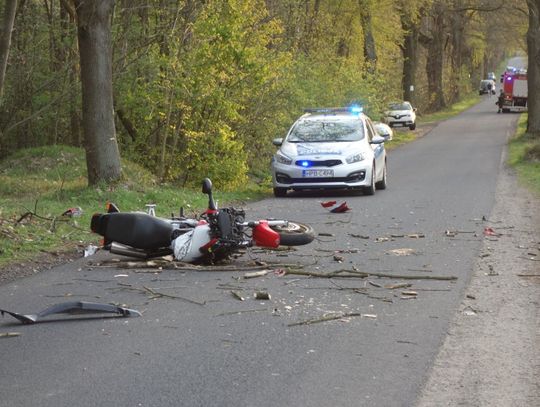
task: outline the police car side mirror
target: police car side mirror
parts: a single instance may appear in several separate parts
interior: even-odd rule
[[[272,142],[273,144],[273,145],[277,146],[281,146],[283,142],[283,138],[275,138],[275,140],[274,138]]]
[[[379,135],[375,135],[372,139],[370,143],[371,144],[381,144],[385,142],[385,138]]]

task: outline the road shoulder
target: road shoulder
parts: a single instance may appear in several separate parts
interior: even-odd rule
[[[440,350],[418,402],[418,407],[441,406],[525,406],[540,405],[540,382],[539,377],[540,355],[540,320],[539,316],[540,288],[540,207],[538,198],[519,185],[512,171],[504,163],[499,176],[495,206],[485,226],[493,229],[498,236],[487,236],[476,263],[474,272],[459,308],[449,328],[448,334]]]

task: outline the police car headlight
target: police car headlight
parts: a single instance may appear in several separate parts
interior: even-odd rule
[[[351,155],[346,158],[346,162],[349,164],[351,164],[357,162],[363,161],[365,157],[364,156],[362,153],[357,153],[352,155]]]
[[[278,153],[275,154],[275,158],[277,162],[286,165],[291,165],[293,160],[284,155],[278,152]]]

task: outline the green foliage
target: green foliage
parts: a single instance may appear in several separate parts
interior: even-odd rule
[[[117,136],[122,157],[150,171],[158,182],[193,187],[203,175],[210,175],[221,188],[234,189],[243,184],[250,174],[268,173],[269,161],[274,149],[271,140],[284,134],[305,107],[345,105],[353,101],[361,102],[370,116],[377,120],[388,101],[402,98],[403,43],[406,32],[402,25],[403,19],[421,28],[423,34],[430,35],[432,6],[440,0],[320,1],[266,0],[145,1],[143,8],[138,1],[118,0],[112,22],[113,46],[113,81]],[[19,149],[35,146],[62,144],[82,147],[83,141],[76,24],[65,9],[65,2],[20,2],[13,35],[4,94],[5,103],[0,110],[0,159]],[[526,25],[519,14],[464,11],[453,1],[445,5],[445,69],[443,87],[447,100],[475,88],[482,71],[500,61],[510,44],[502,27],[517,27],[520,33]],[[369,9],[378,62],[368,68],[364,61],[364,29],[360,16],[365,7]],[[425,68],[418,66],[415,94],[420,112],[429,101]],[[419,64],[425,64],[427,49],[418,45]],[[452,39],[461,32],[460,50]],[[65,175],[60,173],[55,175],[60,186]],[[461,56],[461,66],[456,68],[452,62]],[[14,186],[3,185],[4,192]],[[28,190],[35,186],[28,181]]]
[[[209,177],[215,180],[216,186],[221,189],[233,189],[237,188],[245,183],[247,170],[245,155],[241,142],[237,141],[234,133],[223,124],[223,127],[210,130],[203,134],[193,137],[186,152],[186,158],[183,163],[187,171],[185,171],[185,178],[183,184],[194,185],[198,183],[202,178]]]

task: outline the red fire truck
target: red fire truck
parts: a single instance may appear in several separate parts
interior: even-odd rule
[[[520,112],[527,110],[527,99],[528,95],[527,78],[527,70],[518,70],[513,68],[511,69],[507,69],[501,78],[501,90],[504,96],[504,103],[502,109],[503,112],[507,112],[511,111]]]

